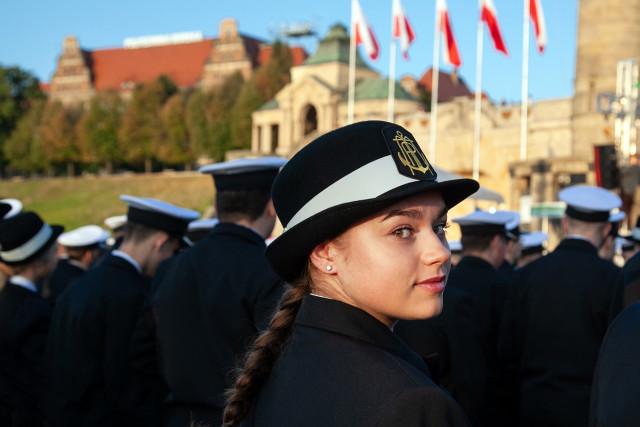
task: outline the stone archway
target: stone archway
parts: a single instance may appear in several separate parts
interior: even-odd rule
[[[316,130],[318,126],[317,111],[313,105],[310,104],[305,107],[303,115],[303,136],[305,136]]]

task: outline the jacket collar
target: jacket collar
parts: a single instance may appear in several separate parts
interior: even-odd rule
[[[243,238],[254,244],[259,245],[264,248],[266,245],[264,240],[258,233],[251,229],[247,227],[233,223],[218,223],[212,230],[209,236],[211,237],[217,235],[225,235],[223,234],[239,236]]]
[[[430,373],[425,362],[385,325],[364,311],[348,304],[335,300],[309,295],[303,298],[302,304],[295,321],[296,325],[304,326],[328,331],[344,335],[376,346],[410,363],[431,378]]]
[[[585,239],[579,238],[566,238],[561,241],[556,250],[575,250],[590,253],[597,255],[597,248],[589,241]]]

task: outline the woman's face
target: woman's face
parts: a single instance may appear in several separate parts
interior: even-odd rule
[[[331,296],[362,309],[389,326],[399,319],[417,319],[433,317],[439,314],[442,308],[442,295],[450,268],[450,253],[445,235],[445,228],[447,224],[447,212],[440,192],[429,192],[417,195],[395,204],[353,226],[339,237],[328,243],[332,260],[332,289],[338,293]]]

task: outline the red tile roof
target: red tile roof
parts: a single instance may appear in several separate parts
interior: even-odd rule
[[[92,69],[94,88],[99,91],[111,88],[119,90],[124,89],[121,84],[131,82],[135,85],[140,82],[152,80],[163,74],[167,75],[175,82],[178,87],[186,87],[195,85],[201,77],[203,66],[211,51],[213,39],[207,39],[198,42],[131,49],[119,48],[89,51],[86,53]]]
[[[133,89],[133,85],[146,81],[152,80],[162,74],[167,75],[175,82],[178,87],[189,87],[197,84],[202,74],[204,65],[210,54],[214,39],[207,39],[197,42],[130,49],[118,48],[88,51],[83,52],[92,71],[94,88],[99,91],[111,88],[116,90]],[[271,57],[272,47],[263,48],[258,51],[261,41],[242,35],[248,54],[257,61],[256,66],[269,61]],[[290,47],[294,65],[301,65],[308,56],[302,47]]]
[[[461,96],[470,97],[474,96],[461,77],[439,71],[438,80],[438,102],[448,102],[454,97],[459,97]],[[423,87],[430,92],[432,91],[432,79],[433,69],[429,69],[418,81],[418,85]]]

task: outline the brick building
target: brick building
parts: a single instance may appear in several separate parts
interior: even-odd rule
[[[125,99],[130,97],[136,84],[154,79],[163,74],[168,76],[182,89],[197,87],[214,89],[222,84],[229,75],[238,71],[247,79],[257,67],[271,59],[272,46],[262,40],[240,34],[236,20],[226,18],[220,22],[218,38],[206,38],[197,32],[127,39],[123,47],[89,50],[81,48],[77,38],[69,35],[63,42],[63,50],[58,60],[57,68],[47,88],[50,100],[58,100],[66,104],[88,101],[96,92],[112,89],[119,91]],[[302,47],[290,47],[294,65],[301,65],[308,56]]]

